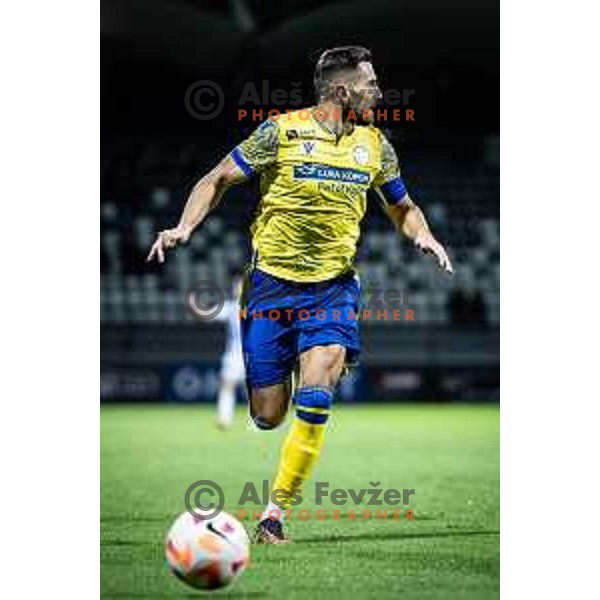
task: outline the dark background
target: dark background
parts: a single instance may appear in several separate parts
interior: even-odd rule
[[[244,264],[248,249],[247,229],[258,197],[255,182],[232,191],[187,248],[169,258],[164,270],[146,266],[144,258],[155,231],[175,224],[187,192],[196,180],[258,124],[236,119],[240,95],[247,82],[288,90],[299,86],[307,106],[313,102],[312,72],[321,51],[335,45],[358,44],[370,47],[382,88],[415,89],[410,105],[416,121],[383,124],[398,153],[410,193],[425,210],[435,234],[449,247],[457,272],[453,278],[442,276],[431,263],[398,238],[374,202],[366,216],[358,263],[364,282],[401,289],[409,295],[408,307],[415,310],[415,323],[364,323],[363,331],[365,350],[361,369],[341,387],[347,400],[495,400],[499,399],[499,5],[489,1],[325,2],[292,0],[288,2],[164,0],[101,1],[101,228],[102,400],[210,400],[214,394],[225,333],[220,323],[198,324],[184,311],[184,292],[194,281],[210,277],[228,289],[231,272]],[[211,80],[223,90],[226,105],[216,119],[199,120],[190,115],[183,98],[197,80]]]

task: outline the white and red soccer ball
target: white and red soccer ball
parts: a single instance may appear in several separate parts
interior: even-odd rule
[[[199,589],[212,590],[224,587],[232,583],[247,567],[249,560],[249,539],[246,531],[239,521],[223,511],[213,518],[202,520],[186,511],[179,516],[173,524],[166,537],[166,558],[171,571],[180,579],[192,587]]]

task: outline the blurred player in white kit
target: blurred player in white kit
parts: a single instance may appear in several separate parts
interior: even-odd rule
[[[232,425],[236,401],[236,392],[239,387],[245,386],[245,371],[242,350],[241,335],[238,303],[242,286],[242,277],[236,276],[233,281],[232,290],[232,297],[225,301],[223,308],[217,317],[218,321],[225,321],[227,325],[227,338],[226,347],[221,360],[220,383],[220,388],[217,405],[217,426],[222,429],[227,429]]]

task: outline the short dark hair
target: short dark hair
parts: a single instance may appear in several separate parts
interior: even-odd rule
[[[348,69],[355,69],[362,62],[370,62],[372,59],[371,51],[363,47],[357,46],[347,46],[328,49],[322,53],[315,67],[314,79],[314,83],[317,96],[321,96],[326,89],[326,85],[332,76]]]

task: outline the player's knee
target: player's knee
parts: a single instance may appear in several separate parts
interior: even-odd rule
[[[280,398],[258,393],[253,393],[251,400],[250,408],[251,418],[258,429],[265,430],[272,430],[282,423],[286,414],[289,401],[287,402]]]
[[[253,415],[253,422],[256,427],[261,430],[271,430],[273,429],[278,425],[268,421],[259,415]]]
[[[335,345],[330,346],[314,348],[306,352],[302,360],[302,380],[305,386],[319,386],[333,388],[337,385],[344,364],[345,356],[345,348]]]
[[[253,422],[258,429],[266,431],[274,429],[284,420],[276,415],[253,414],[252,417]]]

